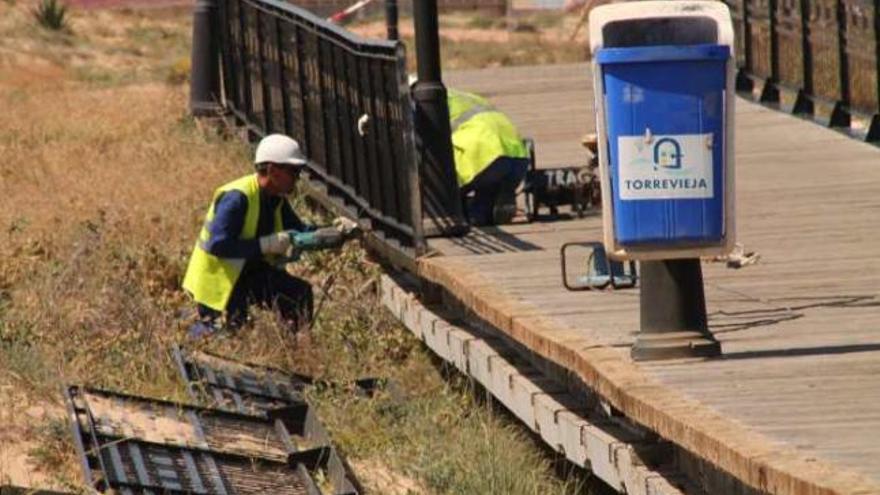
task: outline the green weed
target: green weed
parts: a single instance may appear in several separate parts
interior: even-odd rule
[[[61,0],[41,0],[39,4],[32,10],[32,14],[39,26],[51,31],[70,31],[67,7]]]
[[[168,84],[175,85],[183,84],[189,80],[191,69],[190,57],[180,57],[169,66],[166,81]]]

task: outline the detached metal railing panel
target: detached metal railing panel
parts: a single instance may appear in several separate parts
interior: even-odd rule
[[[309,190],[324,196],[320,199],[367,221],[375,238],[403,257],[413,259],[423,251],[422,212],[414,143],[412,110],[406,78],[405,47],[399,41],[365,40],[288,3],[272,0],[218,0],[218,30],[224,106],[254,134],[284,133],[298,140],[309,159],[309,181],[320,186]]]
[[[811,114],[816,121],[828,126],[844,128],[852,135],[870,141],[880,141],[880,26],[876,0],[725,0],[731,10],[737,36],[737,63],[740,69],[737,88],[751,93],[754,98],[769,103],[778,103],[783,110]]]

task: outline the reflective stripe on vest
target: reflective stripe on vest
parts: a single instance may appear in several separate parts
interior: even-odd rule
[[[246,260],[235,258],[220,258],[209,253],[205,248],[211,236],[209,227],[214,218],[216,202],[222,194],[234,190],[243,193],[247,200],[247,209],[239,240],[255,239],[258,227],[260,203],[260,191],[256,175],[252,174],[223,185],[216,190],[192,254],[183,282],[183,288],[189,292],[196,302],[218,311],[224,311]],[[282,230],[281,211],[282,202],[279,203],[274,215],[275,232]]]
[[[478,104],[470,108],[453,120],[450,125],[451,131],[453,133],[464,123],[478,114],[485,112],[491,112],[498,111],[490,105]]]
[[[447,91],[454,158],[457,177],[459,186],[467,185],[480,173],[487,168],[499,157],[528,158],[528,153],[515,127],[509,119],[480,96],[451,89]]]

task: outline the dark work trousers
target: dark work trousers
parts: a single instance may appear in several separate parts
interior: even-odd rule
[[[227,305],[227,326],[234,329],[244,323],[247,318],[249,306],[256,305],[266,308],[277,309],[284,320],[288,322],[293,332],[303,328],[311,322],[313,315],[313,294],[311,285],[306,281],[295,277],[260,260],[247,262],[234,288]],[[219,317],[221,313],[200,304],[198,310],[200,318],[213,322]]]
[[[490,225],[494,224],[493,211],[497,205],[515,205],[515,196],[517,188],[526,175],[529,163],[528,159],[504,157],[498,158],[476,176],[470,183],[463,186],[461,190],[465,208],[471,224],[476,225]],[[467,197],[473,191],[473,197]]]

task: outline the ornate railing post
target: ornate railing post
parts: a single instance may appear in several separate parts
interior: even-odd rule
[[[221,109],[220,102],[221,95],[220,86],[219,63],[219,54],[217,38],[217,11],[216,0],[197,0],[193,12],[193,36],[191,58],[190,97],[190,111],[194,117],[215,115]]]
[[[398,9],[398,4],[397,0],[385,0],[386,16],[387,39],[395,41],[399,40],[399,33],[398,26],[399,22]]]
[[[414,4],[414,13],[418,74],[418,80],[412,91],[415,107],[415,126],[421,158],[421,179],[423,206],[425,217],[425,235],[455,235],[468,231],[463,217],[460,193],[455,172],[451,140],[450,123],[446,89],[442,82],[440,58],[437,0],[416,0]]]

